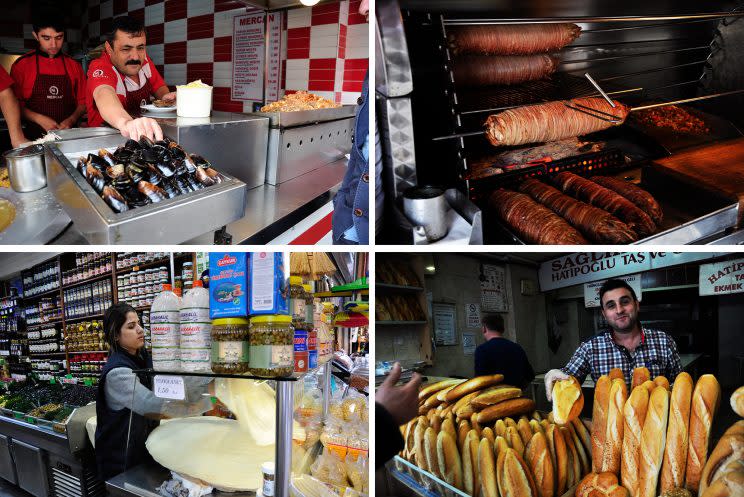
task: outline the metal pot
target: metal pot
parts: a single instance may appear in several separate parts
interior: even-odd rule
[[[417,225],[424,228],[427,240],[431,242],[441,239],[448,234],[447,215],[449,205],[445,197],[443,189],[431,186],[411,187],[403,193],[403,202],[404,212],[408,219]]]
[[[13,190],[22,193],[34,191],[43,188],[47,185],[47,181],[44,158],[44,149],[43,145],[33,145],[25,147],[11,150],[3,154],[7,164],[10,183]]]

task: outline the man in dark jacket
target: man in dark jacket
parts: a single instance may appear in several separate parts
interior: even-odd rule
[[[385,381],[376,390],[375,395],[376,423],[375,441],[376,451],[375,462],[377,470],[404,448],[404,442],[399,427],[414,418],[418,413],[418,392],[422,379],[419,374],[415,373],[410,381],[402,386],[395,386],[401,375],[401,366],[396,362]]]
[[[534,379],[535,374],[523,348],[518,344],[503,337],[504,329],[504,321],[502,316],[498,314],[489,314],[482,317],[482,331],[486,342],[477,347],[475,353],[475,376],[498,374],[504,374],[504,383],[524,388]]]

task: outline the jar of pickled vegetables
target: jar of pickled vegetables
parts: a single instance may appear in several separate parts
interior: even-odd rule
[[[211,351],[211,368],[213,372],[221,374],[237,374],[249,372],[249,350],[250,320],[243,318],[221,318],[212,321],[211,336],[212,340]]]
[[[280,377],[291,376],[294,370],[293,346],[294,342],[294,328],[292,324],[292,317],[287,315],[263,315],[250,318],[250,337],[249,341],[250,371],[253,375],[265,377]]]

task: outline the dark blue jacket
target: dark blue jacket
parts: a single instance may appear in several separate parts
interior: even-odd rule
[[[139,369],[152,368],[152,360],[145,350],[142,357],[133,356],[125,351],[116,351],[111,353],[103,370],[99,381],[96,405],[97,421],[95,449],[99,480],[105,481],[119,474],[132,467],[152,460],[146,448],[145,443],[148,435],[158,425],[157,421],[147,419],[143,416],[132,412],[127,407],[120,410],[113,410],[107,405],[105,392],[106,376],[113,369],[123,367],[134,370]],[[150,375],[138,374],[139,380],[147,388],[152,388],[152,380]],[[131,434],[129,431],[130,421],[131,412]],[[127,442],[129,433],[129,445]]]
[[[348,168],[340,188],[334,199],[334,208],[332,220],[333,240],[335,244],[341,244],[358,243],[352,240],[347,240],[344,234],[349,228],[354,227],[360,244],[365,245],[369,243],[369,165],[362,152],[363,145],[369,134],[369,106],[368,73],[364,81],[362,93],[356,115],[352,147]]]
[[[475,353],[475,376],[498,374],[504,374],[503,383],[521,388],[525,388],[534,378],[535,374],[523,348],[518,344],[502,337],[491,339],[477,347]]]

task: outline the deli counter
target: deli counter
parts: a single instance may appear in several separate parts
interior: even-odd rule
[[[351,148],[355,107],[348,105],[339,108],[283,113],[240,114],[214,111],[209,118],[187,118],[153,115],[163,130],[163,135],[188,157],[200,157],[219,177],[217,184],[182,191],[135,208],[113,209],[111,199],[100,190],[113,185],[106,174],[97,188],[86,177],[85,159],[97,154],[101,161],[110,155],[120,162],[116,152],[133,146],[114,129],[88,128],[65,130],[60,140],[45,142],[43,152],[47,177],[47,187],[28,193],[17,193],[9,187],[0,189],[0,197],[14,206],[13,220],[0,236],[0,244],[53,244],[189,243],[193,244],[268,243],[331,202],[345,173],[348,154]],[[165,190],[166,180],[172,172],[166,171],[160,188]]]

